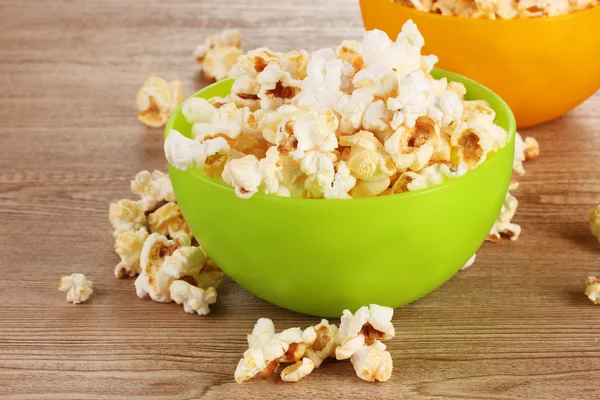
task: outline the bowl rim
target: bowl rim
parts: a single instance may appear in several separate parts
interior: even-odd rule
[[[505,145],[499,150],[488,158],[484,163],[460,176],[455,177],[437,185],[423,189],[396,194],[354,199],[314,199],[285,197],[257,192],[249,199],[241,199],[247,201],[256,198],[272,201],[301,202],[305,204],[321,204],[351,200],[353,204],[357,202],[394,201],[400,198],[409,198],[429,194],[455,184],[467,177],[481,172],[488,161],[492,160],[500,153],[514,148],[511,144],[515,141],[516,131],[516,120],[510,108],[503,99],[489,88],[471,79],[450,71],[434,68],[432,74],[442,73],[450,81],[457,81],[477,86],[497,102],[501,112],[505,113],[508,118],[508,136]],[[171,114],[165,127],[164,140],[167,138],[177,118],[183,117],[181,110],[184,104],[191,98],[199,97],[206,90],[231,82],[233,78],[227,78],[207,86],[185,99]],[[234,188],[222,182],[216,180],[196,169],[191,167],[184,171],[179,171],[218,188],[229,191],[234,195]],[[167,162],[169,169],[175,168]]]
[[[454,16],[445,16],[440,14],[421,11],[403,4],[395,2],[391,0],[378,0],[381,2],[391,3],[392,8],[396,6],[403,9],[406,12],[416,16],[421,19],[425,18],[429,18],[436,21],[457,21],[460,23],[483,24],[489,24],[491,23],[499,25],[506,24],[539,24],[549,22],[556,22],[564,20],[573,19],[583,14],[594,12],[600,10],[600,5],[583,10],[579,10],[569,13],[563,15],[525,18],[501,19],[502,18],[494,19],[474,18]],[[361,8],[361,13],[364,20],[364,13],[363,8],[367,6],[369,3],[374,4],[375,0],[360,0]]]

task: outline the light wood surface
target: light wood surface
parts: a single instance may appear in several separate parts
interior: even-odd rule
[[[0,5],[0,271],[0,399],[226,399],[333,398],[356,399],[600,399],[600,306],[595,306],[583,296],[584,282],[589,273],[600,273],[600,244],[589,234],[588,213],[600,199],[600,92],[565,117],[523,133],[537,137],[543,152],[538,160],[528,164],[517,195],[521,204],[515,221],[523,226],[522,238],[516,243],[484,244],[473,267],[461,272],[433,294],[395,312],[394,321],[398,334],[388,345],[395,363],[391,381],[372,385],[357,379],[349,362],[329,362],[297,385],[258,379],[239,385],[233,380],[234,368],[246,347],[245,337],[259,316],[271,317],[279,329],[314,324],[318,319],[277,308],[253,296],[229,280],[220,291],[218,303],[208,317],[185,314],[180,306],[137,299],[130,279],[116,280],[111,272],[117,261],[107,217],[108,203],[129,195],[129,181],[139,169],[165,169],[161,129],[148,129],[135,120],[134,93],[150,73],[183,81],[186,96],[203,86],[190,51],[207,35],[224,28],[241,28],[246,49],[265,45],[277,50],[312,49],[360,36],[363,29],[357,0],[186,0],[88,1],[1,0]],[[96,284],[93,300],[81,305],[70,305],[56,288],[61,275],[82,271]]]

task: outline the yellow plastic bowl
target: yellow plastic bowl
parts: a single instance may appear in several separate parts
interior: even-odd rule
[[[364,23],[367,30],[378,29],[385,31],[392,39],[396,37],[405,21],[412,18],[425,38],[424,54],[436,54],[439,58],[438,67],[464,75],[492,89],[506,101],[514,113],[519,128],[536,125],[561,116],[581,103],[600,88],[600,6],[563,16],[507,20],[486,20],[444,16],[423,12],[386,0],[360,0]]]

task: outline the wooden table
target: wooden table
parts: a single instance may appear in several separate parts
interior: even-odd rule
[[[582,294],[587,274],[600,272],[600,244],[589,234],[588,214],[600,197],[600,92],[565,117],[523,133],[538,137],[543,154],[529,165],[517,195],[521,203],[516,220],[524,228],[518,243],[484,244],[473,267],[458,274],[432,295],[396,311],[394,321],[398,334],[388,345],[395,363],[393,378],[384,384],[370,384],[357,379],[349,362],[329,362],[297,385],[258,379],[239,385],[233,379],[234,368],[246,347],[245,337],[259,316],[271,317],[280,329],[317,323],[318,319],[280,309],[256,298],[229,280],[219,292],[219,300],[208,317],[185,314],[180,306],[137,299],[130,279],[116,280],[111,272],[117,260],[107,216],[108,203],[129,195],[129,181],[139,169],[165,169],[161,129],[148,129],[136,121],[134,105],[135,92],[150,73],[182,81],[187,95],[202,87],[191,51],[206,35],[224,28],[241,28],[247,49],[265,45],[281,51],[305,46],[310,50],[360,36],[363,29],[356,0],[270,0],[130,1],[2,0],[0,7],[0,214],[2,238],[0,249],[0,399],[242,399],[249,398],[440,399],[598,399],[600,395],[600,306],[595,306]],[[70,305],[56,288],[61,275],[82,271],[96,284],[93,300],[81,305]]]

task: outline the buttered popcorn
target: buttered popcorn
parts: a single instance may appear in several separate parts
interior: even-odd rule
[[[600,279],[590,276],[586,282],[586,288],[585,293],[591,301],[595,304],[600,304]]]
[[[506,19],[540,17],[549,17],[562,15],[598,6],[598,0],[390,0],[395,2],[425,12],[429,12],[449,16],[489,19]]]
[[[396,334],[391,321],[393,310],[388,307],[371,305],[360,309],[354,314],[345,309],[341,321],[340,328],[324,319],[318,324],[305,329],[291,328],[275,334],[274,322],[266,318],[259,318],[251,334],[247,336],[249,347],[239,362],[234,375],[236,382],[241,383],[257,375],[266,378],[276,371],[281,363],[294,363],[284,368],[279,375],[284,382],[296,382],[322,366],[323,361],[331,357],[340,360],[350,359],[357,375],[367,381],[387,381],[391,376],[393,366],[391,356],[382,341],[390,339]]]
[[[175,197],[170,179],[168,175],[157,170],[155,170],[151,173],[148,171],[142,171],[137,174],[131,182],[130,186],[132,193],[139,195],[141,199],[140,202],[144,211],[149,211],[154,210],[159,203],[163,201],[175,202]]]
[[[261,193],[290,197],[341,199],[369,197],[423,189],[447,181],[477,167],[506,144],[508,133],[494,123],[495,113],[484,101],[464,101],[466,90],[462,84],[432,77],[430,72],[438,58],[420,54],[425,41],[414,23],[408,20],[394,42],[382,31],[367,31],[362,41],[345,41],[335,49],[327,48],[310,53],[303,50],[289,53],[277,53],[265,48],[253,50],[240,57],[229,73],[235,79],[230,96],[208,100],[193,98],[183,106],[183,115],[192,126],[191,132],[171,131],[165,143],[165,153],[170,164],[179,169],[196,168],[234,187],[237,196],[245,198]]]

